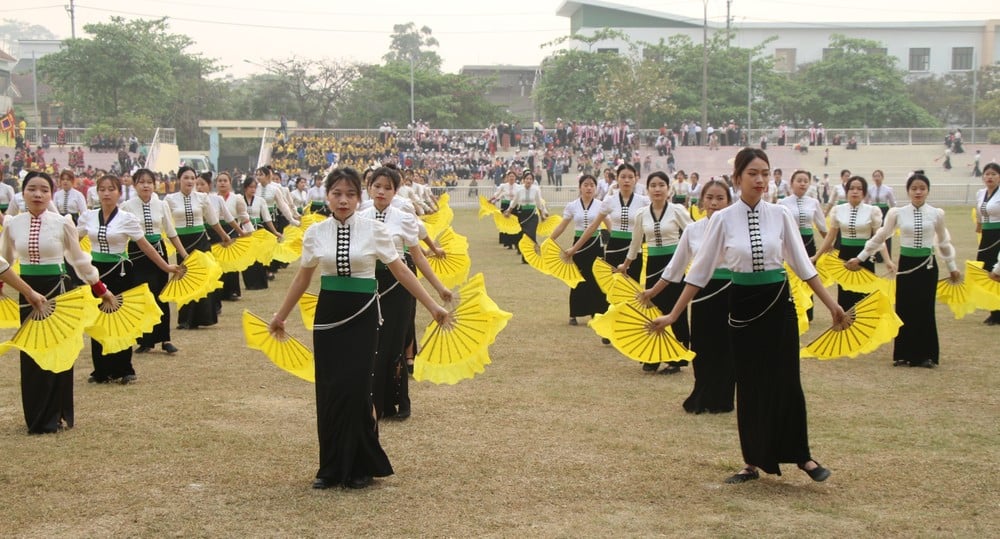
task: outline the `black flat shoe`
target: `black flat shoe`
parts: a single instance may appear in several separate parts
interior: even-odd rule
[[[679,373],[681,369],[679,365],[671,363],[667,367],[660,371],[656,374],[662,374],[667,375]]]
[[[725,484],[739,484],[759,479],[759,473],[756,469],[744,468],[743,470],[723,480]]]
[[[126,375],[119,379],[118,382],[123,385],[127,385],[135,383],[137,380],[137,376],[133,374],[129,374],[131,375]]]
[[[907,360],[899,359],[898,359],[893,361],[893,367],[909,366],[909,362]]]
[[[176,353],[179,352],[179,349],[171,343],[163,343],[162,346],[163,351],[171,355]]]
[[[659,367],[660,363],[642,363],[642,371],[648,373],[655,373]]]
[[[804,471],[814,482],[821,482],[826,480],[832,474],[829,470],[825,468],[816,461],[812,460],[818,467],[808,470],[804,467],[806,463],[798,464],[798,468]]]
[[[412,413],[410,409],[401,410],[394,416],[392,418],[400,421],[408,419]]]
[[[146,353],[150,352],[153,348],[149,346],[139,346],[135,351],[135,353],[140,354]]]
[[[602,338],[601,340],[602,344],[608,345],[612,343],[611,342],[610,340],[606,338]]]
[[[372,484],[373,478],[370,476],[363,476],[365,477],[354,478],[347,482],[346,487],[353,489],[362,489],[366,488]]]
[[[936,367],[932,360],[929,359],[922,362],[916,363],[912,363],[911,366],[921,367],[925,368],[932,369]]]
[[[316,478],[311,485],[313,489],[323,490],[331,488],[335,488],[340,485],[328,479],[322,478]]]
[[[578,322],[576,318],[574,317],[569,319],[569,325],[572,326],[577,326],[578,324]]]

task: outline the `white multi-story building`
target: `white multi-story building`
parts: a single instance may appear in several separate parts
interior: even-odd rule
[[[916,76],[927,74],[941,75],[954,72],[969,71],[975,66],[985,66],[1000,62],[1000,41],[996,40],[1000,19],[975,21],[961,21],[814,23],[741,23],[734,25],[733,46],[752,48],[772,37],[777,38],[766,45],[765,53],[775,56],[775,69],[786,72],[794,71],[798,66],[822,59],[832,34],[841,34],[851,38],[862,38],[880,42],[884,47],[877,51],[896,57],[898,67]],[[556,13],[569,18],[571,34],[591,35],[604,27],[622,31],[634,42],[657,43],[677,35],[689,36],[695,43],[702,43],[704,20],[596,0],[565,0]],[[624,52],[628,46],[621,40],[610,39],[596,43],[592,50],[610,50]],[[708,21],[709,34],[725,30],[725,24]]]

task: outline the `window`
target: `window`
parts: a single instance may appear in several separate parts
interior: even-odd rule
[[[930,63],[930,48],[911,48],[909,54],[909,71],[914,72],[922,72],[929,71]]]
[[[616,48],[598,48],[597,51],[599,53],[609,53],[618,54],[620,49]]]
[[[774,55],[774,70],[777,72],[790,73],[795,70],[796,62],[796,48],[776,48]]]
[[[952,47],[952,64],[951,69],[956,71],[961,70],[971,70],[973,67],[973,47]]]

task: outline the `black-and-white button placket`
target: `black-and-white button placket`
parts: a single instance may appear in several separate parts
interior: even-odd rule
[[[760,227],[760,219],[758,210],[748,210],[747,215],[750,241],[752,264],[752,271],[759,272],[765,271],[764,256],[764,251]]]
[[[150,203],[142,203],[143,211],[144,234],[149,235],[154,234],[153,227],[153,223],[151,214]]]
[[[922,210],[923,209],[914,207],[914,228],[913,233],[914,243],[913,248],[923,248],[923,233]]]
[[[350,225],[337,226],[336,262],[337,268],[337,276],[351,276],[350,255]]]
[[[377,221],[384,223],[385,223],[386,216],[387,210],[380,211],[376,209],[375,213],[375,217]]]
[[[190,195],[187,196],[183,196],[184,204],[185,219],[186,227],[194,227],[194,214]]]
[[[796,200],[798,216],[799,228],[806,228],[808,225],[808,221],[807,217],[804,212],[803,201],[801,197],[796,197]]]
[[[857,238],[857,222],[858,206],[852,206],[851,211],[848,222],[848,238]]]

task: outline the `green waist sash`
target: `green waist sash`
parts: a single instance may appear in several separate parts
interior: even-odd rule
[[[655,256],[672,255],[676,250],[677,245],[669,245],[667,246],[648,246],[648,256]]]
[[[846,238],[841,238],[841,244],[846,246],[859,247],[857,246],[864,247],[868,239]]]
[[[890,206],[886,203],[875,203],[874,205],[877,207],[884,209],[888,209],[889,207]]]
[[[361,278],[327,275],[321,276],[321,290],[366,293],[375,293],[377,289],[377,280],[372,278]]]
[[[255,226],[256,226],[262,223],[262,219],[260,218],[251,218],[251,223]]]
[[[718,268],[713,271],[712,279],[721,279],[732,280],[733,275],[732,271],[726,268]]]
[[[204,225],[196,225],[189,227],[178,227],[176,230],[179,235],[186,235],[193,234],[206,231]]]
[[[523,211],[534,211],[536,208],[536,206],[532,204],[526,204],[518,207],[518,210]]]
[[[91,254],[93,262],[106,263],[117,263],[128,259],[128,253],[112,253],[92,252]]]
[[[623,231],[613,230],[609,232],[611,238],[622,239],[631,239],[632,235],[631,231]]]
[[[775,269],[758,272],[751,272],[747,273],[739,272],[732,272],[732,280],[733,284],[750,286],[772,284],[782,282],[786,279],[785,269]]]
[[[66,272],[64,264],[21,264],[20,266],[20,275],[35,276],[43,276],[60,275]]]
[[[933,248],[914,248],[902,246],[900,248],[900,255],[903,256],[918,258],[916,257],[927,257],[933,254]]]
[[[578,240],[582,235],[584,231],[582,230],[576,230],[574,236],[575,240]],[[600,233],[599,231],[594,231],[596,232],[592,233],[591,237],[599,237]]]
[[[321,201],[311,201],[310,205],[312,209],[320,209],[325,206],[325,202]]]
[[[1000,222],[986,222],[981,225],[982,230],[995,230],[1000,229]]]
[[[147,234],[146,236],[145,234],[145,238],[150,244],[155,244],[160,242],[162,238],[160,234]]]
[[[801,227],[803,228],[799,228],[800,234],[800,235],[805,236],[810,236],[814,235],[814,231],[813,228],[809,227]]]

